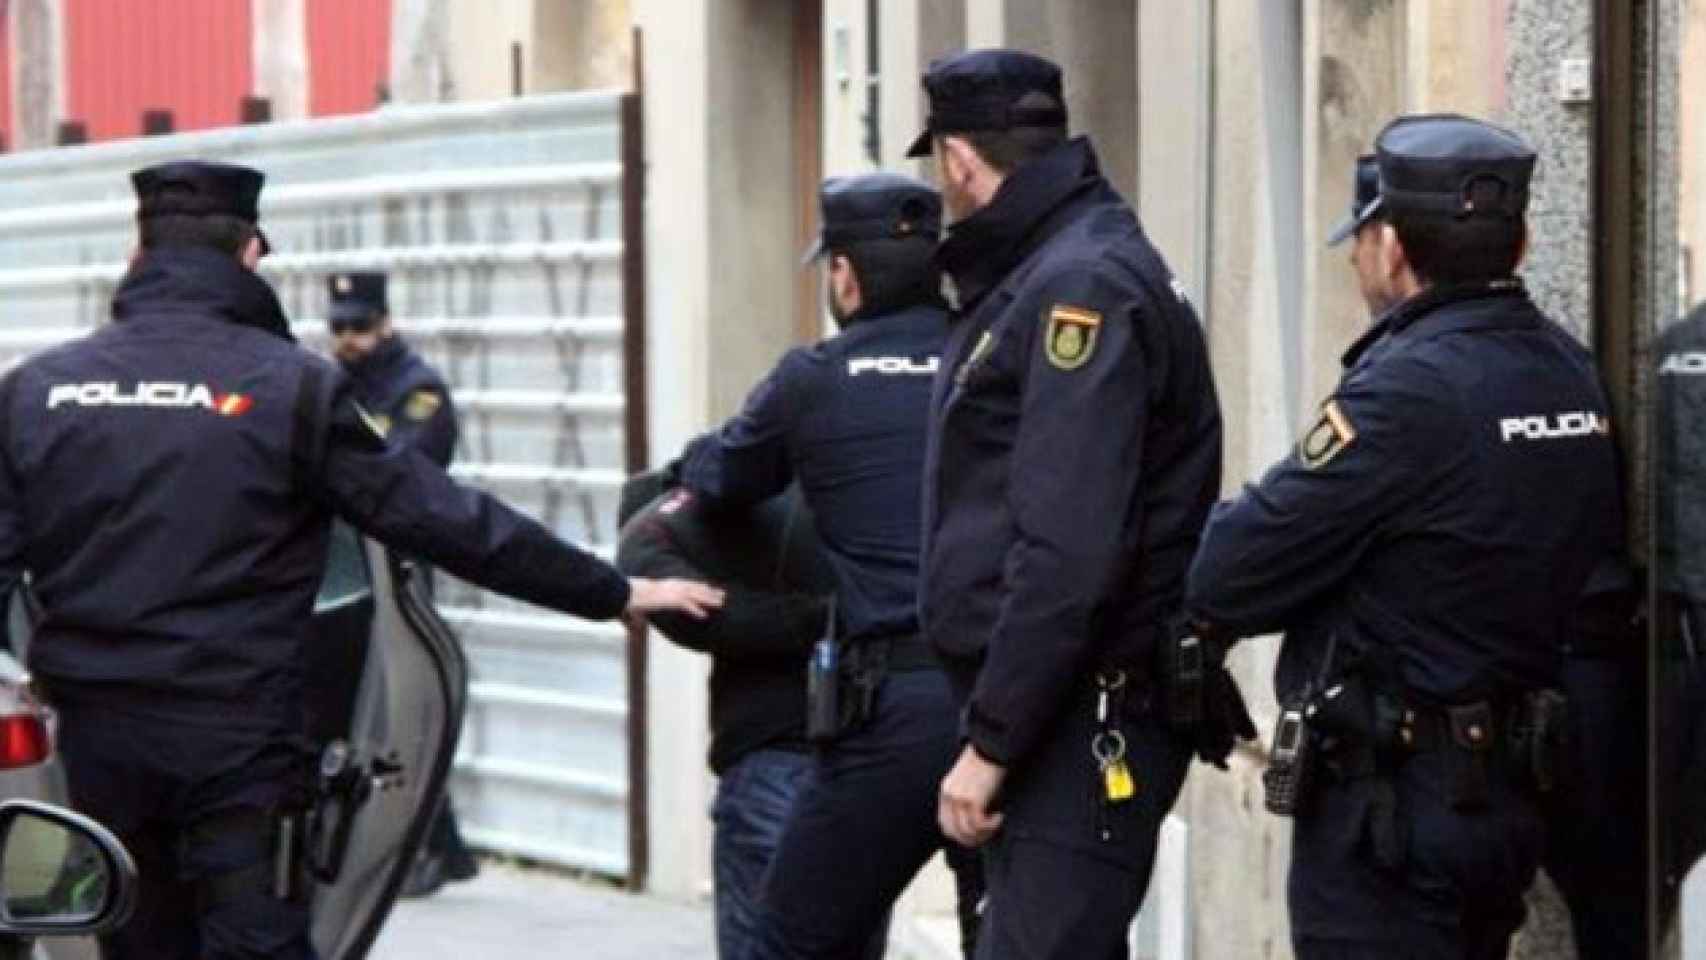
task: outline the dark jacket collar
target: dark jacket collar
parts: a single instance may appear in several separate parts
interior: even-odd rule
[[[405,364],[412,355],[400,336],[394,334],[381,340],[371,353],[355,361],[342,364],[347,373],[363,381],[373,381],[381,379],[392,370]]]
[[[1524,325],[1532,323],[1536,317],[1522,280],[1513,277],[1505,280],[1431,287],[1384,312],[1370,326],[1341,356],[1344,369],[1353,368],[1378,343],[1389,334],[1398,334],[1448,307],[1482,301],[1489,305],[1519,300],[1531,309],[1513,312],[1505,309],[1492,313],[1477,309],[1459,312],[1452,328]],[[1435,329],[1436,325],[1429,323],[1429,330]]]
[[[1390,309],[1380,320],[1392,333],[1397,334],[1450,307],[1475,301],[1519,300],[1526,304],[1530,301],[1525,287],[1520,278],[1512,277],[1501,280],[1431,287]],[[1474,321],[1483,321],[1492,325],[1504,325],[1494,318],[1503,316],[1474,309],[1465,315]],[[1482,325],[1475,322],[1470,325]]]
[[[1108,191],[1093,148],[1086,137],[1077,137],[1024,166],[1006,178],[988,206],[950,226],[937,252],[937,261],[954,280],[962,307],[976,301],[1066,223],[1080,200]]]
[[[147,249],[135,262],[122,280],[111,306],[114,322],[135,321],[157,315],[205,314],[235,324],[259,329],[294,343],[288,320],[271,286],[231,256],[209,248],[176,246]]]
[[[1346,349],[1341,358],[1341,364],[1346,369],[1352,368],[1369,350],[1374,345],[1390,332],[1389,311],[1376,319],[1363,334]]]
[[[893,304],[877,309],[862,309],[838,325],[840,329],[845,330],[858,326],[878,323],[900,317],[914,317],[922,312],[930,313],[938,315],[945,314],[950,308],[946,300],[938,295],[928,299],[905,304]]]

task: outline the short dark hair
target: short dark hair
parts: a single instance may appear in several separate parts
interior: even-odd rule
[[[880,315],[909,307],[938,301],[941,295],[941,271],[933,262],[934,240],[921,236],[866,241],[832,249],[829,254],[847,258],[859,284],[862,302],[858,317]]]
[[[240,256],[248,241],[257,234],[256,225],[238,217],[222,214],[199,215],[167,214],[142,218],[138,220],[140,244],[144,248],[167,246],[195,246],[211,248],[235,257]]]
[[[1520,260],[1526,231],[1525,221],[1521,215],[1499,212],[1483,213],[1460,217],[1455,214],[1393,210],[1386,213],[1418,279],[1428,283],[1445,285],[1503,279],[1513,274]]]
[[[1063,125],[1014,127],[1001,130],[966,131],[946,134],[962,137],[986,164],[1003,175],[1009,175],[1025,164],[1041,157],[1067,141],[1067,128]],[[1037,111],[1063,108],[1059,101],[1046,93],[1032,92],[1024,95],[1014,104],[1014,108]]]

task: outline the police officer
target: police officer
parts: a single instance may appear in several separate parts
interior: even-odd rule
[[[387,276],[373,271],[333,275],[327,282],[330,307],[328,323],[334,354],[360,394],[360,400],[385,430],[388,440],[416,448],[442,467],[449,468],[459,431],[454,405],[444,379],[398,336],[392,322],[387,294]]]
[[[934,393],[925,478],[925,554],[921,600],[925,633],[951,674],[965,709],[964,746],[940,790],[938,817],[947,835],[969,845],[985,843],[989,890],[979,957],[1123,957],[1127,929],[1145,894],[1161,821],[1182,784],[1193,745],[1157,720],[1155,662],[1181,605],[1185,570],[1221,477],[1221,423],[1201,325],[1177,282],[1128,207],[1103,178],[1088,138],[1068,139],[1061,73],[1054,63],[1022,52],[983,49],[938,61],[923,78],[931,113],[911,155],[933,154],[952,224],[938,250],[960,300]]]
[[[599,620],[671,607],[704,613],[721,595],[703,585],[625,579],[613,569],[483,494],[459,487],[422,454],[386,444],[345,375],[295,344],[274,291],[252,272],[269,246],[256,225],[260,173],[224,164],[174,162],[136,172],[140,248],[113,301],[113,323],[86,338],[37,354],[0,380],[0,578],[30,573],[44,613],[31,648],[31,667],[59,711],[59,743],[74,804],[115,830],[135,855],[143,878],[136,916],[104,942],[108,958],[312,957],[306,902],[275,887],[279,819],[301,811],[308,764],[302,745],[302,641],[324,569],[332,515],[471,581],[541,604]]]
[[[1314,794],[1297,807],[1288,896],[1294,946],[1299,958],[1503,957],[1541,856],[1545,831],[1539,794],[1570,762],[1560,752],[1560,645],[1594,569],[1623,546],[1622,498],[1605,400],[1588,353],[1532,303],[1515,273],[1526,244],[1525,213],[1535,154],[1516,134],[1466,117],[1434,115],[1399,118],[1376,141],[1380,191],[1370,279],[1391,305],[1348,355],[1346,375],[1294,452],[1236,500],[1216,508],[1190,574],[1188,608],[1207,627],[1230,636],[1255,635],[1311,620],[1320,627],[1286,636],[1275,684],[1281,705],[1310,718],[1307,742],[1319,751]]]
[[[389,442],[415,448],[444,469],[453,459],[458,430],[454,404],[442,377],[405,343],[392,324],[387,294],[387,276],[376,272],[337,274],[327,279],[329,310],[328,326],[333,339],[333,353],[357,391],[359,400],[381,426]],[[450,797],[447,792],[423,847],[403,887],[402,896],[426,896],[438,890],[445,881],[467,881],[477,876],[479,866],[460,835]],[[433,579],[427,573],[422,580],[430,588]]]
[[[1655,387],[1657,406],[1655,448],[1657,457],[1654,532],[1656,547],[1655,585],[1659,602],[1655,610],[1658,664],[1655,693],[1656,818],[1662,830],[1657,851],[1661,929],[1668,929],[1683,882],[1706,850],[1706,548],[1706,414],[1706,305],[1700,305],[1666,330],[1653,347],[1658,360]]]
[[[1577,756],[1569,788],[1553,791],[1545,806],[1548,840],[1543,865],[1569,906],[1577,953],[1584,960],[1634,957],[1645,951],[1644,795],[1645,767],[1642,642],[1634,630],[1635,581],[1626,559],[1614,554],[1603,559],[1590,578],[1580,604],[1559,638],[1565,656],[1559,685],[1568,700],[1567,717]],[[1358,157],[1350,215],[1330,236],[1330,247],[1353,238],[1350,261],[1373,318],[1377,319],[1395,304],[1381,281],[1380,248],[1382,216],[1377,156]],[[1292,645],[1302,648],[1325,639],[1305,636],[1311,625],[1330,626],[1331,617],[1322,617],[1319,623],[1288,629]],[[1385,327],[1376,322],[1372,337],[1384,336]]]
[[[660,471],[631,478],[623,488],[623,531],[616,559],[618,568],[633,575],[691,578],[725,586],[725,606],[704,620],[674,615],[656,615],[652,624],[678,645],[711,655],[709,764],[719,781],[712,811],[715,826],[713,859],[718,955],[733,960],[746,956],[756,920],[760,884],[812,765],[805,727],[807,650],[823,635],[835,581],[797,486],[748,510],[716,509],[687,488],[666,488]],[[887,927],[879,926],[865,955],[881,957]]]
[[[830,309],[843,331],[815,345],[791,350],[753,391],[738,416],[688,446],[679,472],[685,486],[722,506],[758,504],[797,478],[815,519],[837,583],[835,627],[845,644],[843,658],[859,665],[846,699],[859,713],[819,754],[764,881],[751,958],[819,958],[857,956],[905,885],[945,842],[931,815],[930,798],[955,749],[955,715],[948,685],[918,632],[916,600],[919,535],[919,482],[930,389],[946,331],[946,310],[930,255],[940,222],[940,200],[935,191],[909,177],[877,174],[826,180],[821,191],[822,231],[808,258],[827,258]],[[972,860],[950,853],[950,864],[973,870]]]

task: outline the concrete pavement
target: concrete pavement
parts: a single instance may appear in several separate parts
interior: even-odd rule
[[[448,885],[432,898],[399,901],[370,956],[374,960],[477,960],[488,957],[509,960],[570,957],[597,960],[714,959],[713,922],[709,906],[683,904],[627,894],[606,885],[574,880],[549,872],[486,862],[476,881]]]

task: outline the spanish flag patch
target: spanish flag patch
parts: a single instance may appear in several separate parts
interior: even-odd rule
[[[1074,370],[1084,365],[1093,354],[1102,320],[1101,313],[1085,308],[1061,304],[1051,308],[1045,333],[1045,352],[1050,363],[1058,369],[1065,371]]]
[[[1299,459],[1307,469],[1314,470],[1326,465],[1356,440],[1357,434],[1355,427],[1334,399],[1323,404],[1321,417],[1299,444]]]

